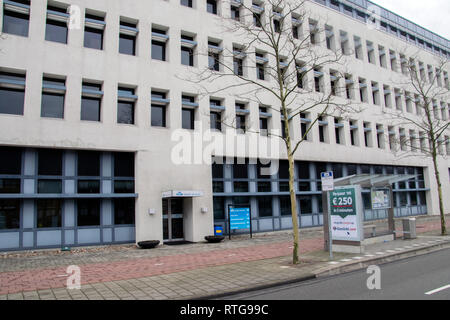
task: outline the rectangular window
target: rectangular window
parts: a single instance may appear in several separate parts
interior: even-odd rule
[[[2,30],[4,33],[17,35],[19,36],[28,37],[29,30],[30,8],[30,0],[16,0],[14,1],[9,1],[8,3],[4,3],[3,20],[3,26]]]
[[[118,152],[114,153],[114,177],[128,177],[126,178],[134,177],[134,170],[135,172],[134,165],[134,157],[135,159],[134,153]]]
[[[77,168],[77,172],[78,176],[91,176],[95,177],[100,176],[100,153],[92,151],[79,151],[78,153]]]
[[[132,55],[134,56],[136,53],[136,44],[138,31],[137,27],[137,23],[126,22],[121,20],[120,23],[119,47],[119,53],[123,54]]]
[[[240,8],[239,6],[235,6],[231,5],[231,19],[238,21],[240,21]]]
[[[0,72],[0,113],[3,114],[19,115],[23,115],[24,111],[25,83],[25,75],[23,75],[12,73]]]
[[[192,130],[194,129],[195,111],[194,109],[182,108],[182,128],[184,129],[188,129]]]
[[[77,202],[77,226],[100,226],[100,199],[78,199]]]
[[[168,40],[168,36],[166,35],[166,31],[158,29],[152,28],[152,47],[151,51],[152,59],[163,61],[166,61],[166,41]]]
[[[64,107],[66,87],[65,86],[65,80],[56,79],[52,78],[44,77],[43,79],[42,96],[41,113],[41,117],[53,118],[57,118],[64,119]]]
[[[99,16],[86,13],[85,18],[84,42],[84,47],[89,48],[100,50],[103,50],[103,42],[105,25],[104,18]]]
[[[56,42],[60,43],[67,44],[68,32],[68,25],[69,15],[67,12],[67,8],[58,7],[54,6],[48,6],[47,9],[46,30],[45,39],[48,41]]]
[[[257,79],[261,80],[265,80],[265,66],[267,62],[267,60],[262,53],[256,53],[256,63]]]
[[[38,149],[38,175],[43,176],[62,176],[62,172],[63,154],[62,150],[52,149]]]
[[[290,197],[288,196],[279,196],[280,208],[280,212],[281,216],[287,216],[291,215],[291,206]]]
[[[190,66],[194,66],[194,62],[193,49],[185,47],[182,47],[181,50],[181,62],[183,65]]]
[[[130,225],[135,223],[135,198],[125,198],[123,199],[114,199],[114,225]]]
[[[184,6],[192,8],[193,7],[192,0],[180,0],[180,4]]]
[[[236,56],[233,60],[234,74],[239,76],[243,76],[243,63],[242,59],[236,58]]]
[[[0,230],[15,229],[20,229],[20,200],[16,199],[0,199]]]
[[[219,13],[217,11],[217,0],[207,0],[207,12],[214,14],[215,14]]]
[[[259,217],[270,217],[273,215],[272,204],[272,197],[268,196],[263,196],[265,197],[258,197],[258,211]]]
[[[88,121],[95,121],[99,122],[101,118],[101,103],[103,94],[102,89],[102,84],[95,84],[83,82],[82,87],[81,112],[81,120]]]
[[[22,160],[22,149],[13,147],[0,147],[0,175],[20,175],[22,170],[21,168]]]
[[[62,205],[61,200],[53,199],[44,199],[42,200],[37,200],[37,228],[61,228],[61,207]]]
[[[222,50],[222,48],[220,48],[220,44],[212,41],[208,41],[208,66],[210,70],[216,71],[220,71],[220,53]]]
[[[213,206],[214,216],[214,220],[218,220],[225,219],[225,209],[224,198],[220,197],[213,197]]]
[[[151,126],[160,127],[166,127],[166,111],[167,107],[165,102],[166,98],[166,94],[163,92],[158,92],[152,91],[151,117]]]
[[[137,96],[135,96],[135,90],[131,88],[119,87],[118,90],[118,107],[117,122],[123,124],[135,124],[135,101],[137,100]]]

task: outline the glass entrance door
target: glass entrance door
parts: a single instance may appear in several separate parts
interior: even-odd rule
[[[176,241],[184,240],[184,220],[183,203],[183,199],[179,198],[173,198],[169,199],[163,199],[163,238],[165,242]]]

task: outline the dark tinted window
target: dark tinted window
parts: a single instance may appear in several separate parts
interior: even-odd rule
[[[20,200],[10,199],[0,199],[0,230],[9,229],[16,229],[20,228]]]
[[[47,93],[43,93],[42,96],[42,102],[41,115],[42,117],[57,118],[64,118],[64,95],[59,94]]]
[[[114,183],[114,193],[134,193],[134,181],[132,180],[116,180]]]
[[[100,121],[100,115],[101,99],[95,98],[91,98],[83,97],[81,103],[81,120],[92,121]]]
[[[134,177],[134,153],[115,153],[114,156],[114,176],[119,177]]]
[[[217,130],[220,131],[221,129],[221,114],[217,112],[211,112],[210,115],[210,125],[211,129]]]
[[[100,181],[98,180],[79,180],[78,183],[78,193],[83,194],[96,194],[100,193]]]
[[[46,28],[46,32],[45,39],[49,41],[57,42],[66,44],[67,42],[67,37],[68,31],[67,24],[63,22],[56,21],[50,20],[47,19]]]
[[[4,33],[12,34],[26,37],[28,36],[29,24],[29,16],[25,14],[14,12],[8,11],[4,11],[3,20],[3,29],[2,29]]]
[[[130,102],[118,102],[118,120],[117,118],[118,123],[129,124],[134,124],[134,103]]]
[[[78,213],[77,218],[78,226],[96,226],[100,225],[100,199],[81,199],[77,201],[77,208]]]
[[[212,174],[213,178],[223,178],[223,165],[221,164],[214,164],[216,163],[212,164]]]
[[[78,176],[100,176],[100,153],[96,152],[86,151],[81,151],[79,152],[78,153]]]
[[[214,219],[225,219],[224,198],[218,197],[213,197],[213,203]]]
[[[165,43],[157,41],[152,41],[152,59],[160,60],[165,61],[166,59],[166,50]]]
[[[38,193],[47,194],[58,194],[62,193],[62,182],[63,181],[59,180],[40,179],[39,181],[38,179]]]
[[[11,89],[7,88],[0,88],[0,113],[5,114],[23,115],[24,105],[24,97],[25,93],[24,90]]]
[[[182,128],[187,129],[194,129],[194,110],[192,109],[182,109]]]
[[[182,65],[193,66],[194,62],[193,61],[193,50],[189,48],[182,47],[181,50],[181,63],[184,64]]]
[[[283,216],[291,215],[291,208],[290,197],[288,196],[281,196],[279,197],[280,207],[280,214]]]
[[[103,30],[87,27],[85,28],[84,43],[84,47],[89,48],[102,50],[103,48]]]
[[[152,105],[151,110],[151,125],[154,126],[161,127],[165,127],[166,125],[166,106]]]
[[[289,179],[289,165],[288,161],[284,160],[281,160],[279,163],[279,178],[282,179]]]
[[[19,194],[20,192],[21,179],[0,179],[0,194],[7,194],[5,193],[14,194]]]
[[[313,210],[312,209],[312,201],[311,197],[300,197],[300,206],[301,214],[311,214]]]
[[[216,0],[207,0],[207,12],[215,14],[217,14],[217,4]]]
[[[22,160],[22,149],[18,148],[8,147],[0,147],[0,174],[11,175],[17,175],[21,174]]]
[[[267,217],[272,216],[272,197],[268,196],[269,197],[258,197],[258,209],[259,217]]]
[[[134,55],[135,55],[135,46],[136,38],[133,36],[132,36],[121,34],[119,40],[119,52],[123,54]]]
[[[240,178],[242,179],[246,179],[248,176],[247,170],[248,166],[247,164],[234,164],[233,167],[233,177],[236,179]]]
[[[188,7],[192,7],[192,0],[180,0],[180,4]]]
[[[47,175],[62,176],[62,150],[42,149],[38,151],[38,175]]]
[[[52,199],[50,200],[47,199],[43,200],[37,200],[37,228],[57,228],[61,227],[61,200],[56,200]]]
[[[114,224],[118,225],[119,224],[134,224],[135,222],[135,199],[133,198],[127,198],[123,199],[115,199],[114,202]]]

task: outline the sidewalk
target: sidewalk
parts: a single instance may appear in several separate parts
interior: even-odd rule
[[[328,253],[323,251],[323,237],[322,228],[302,230],[300,243],[301,263],[295,266],[291,264],[292,242],[290,232],[278,232],[267,234],[258,234],[252,239],[241,237],[215,244],[200,243],[177,246],[164,246],[149,250],[136,249],[134,245],[103,247],[80,249],[72,252],[42,251],[35,253],[12,253],[0,255],[0,299],[189,299],[220,295],[252,288],[296,281],[347,271],[353,268],[360,268],[365,264],[377,264],[441,248],[450,245],[450,237],[439,237],[439,217],[421,217],[417,222],[418,240],[401,240],[369,246],[364,255],[336,254],[333,262],[328,261]],[[66,290],[67,273],[66,268],[70,265],[78,265],[81,269],[82,290]]]

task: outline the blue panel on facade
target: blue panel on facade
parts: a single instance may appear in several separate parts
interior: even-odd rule
[[[106,199],[102,201],[101,211],[102,217],[102,225],[111,225],[112,223],[112,202],[110,199]]]
[[[272,231],[273,229],[273,220],[271,219],[260,219],[259,222],[259,230],[262,231]]]
[[[102,193],[109,194],[107,193],[112,193],[112,184],[111,180],[103,180],[102,183]]]
[[[281,219],[281,229],[285,229],[292,228],[292,221],[291,217],[284,217],[282,218]]]
[[[23,182],[23,190],[24,194],[31,194],[35,193],[35,180],[31,179],[24,179]]]
[[[23,247],[25,248],[29,248],[34,247],[34,232],[24,232],[23,235]]]
[[[0,233],[0,249],[11,249],[18,248],[19,246],[19,240],[20,236],[19,232],[6,232],[4,233]]]
[[[79,229],[77,230],[78,234],[78,244],[86,244],[99,243],[100,241],[100,229]]]
[[[64,244],[67,245],[71,245],[75,244],[75,231],[73,230],[67,230],[65,231],[65,235]]]
[[[121,242],[130,241],[134,241],[135,239],[135,228],[133,227],[117,227],[114,229],[115,235],[114,233],[115,238],[115,242]]]
[[[36,171],[35,164],[35,154],[34,150],[27,149],[24,154],[24,174],[27,175],[35,175],[35,169]]]
[[[302,215],[301,218],[301,226],[304,227],[311,227],[313,224],[313,219],[312,215]]]
[[[66,227],[73,227],[75,224],[75,209],[74,200],[68,200],[64,201],[64,223]]]
[[[111,243],[112,241],[112,229],[110,228],[106,228],[102,230],[103,232],[103,242],[106,243]]]
[[[23,203],[22,207],[23,213],[23,228],[27,229],[28,228],[33,228],[34,226],[34,201],[32,200],[24,200]]]
[[[38,231],[37,234],[37,246],[50,246],[61,245],[61,236],[62,234],[60,230],[56,230],[54,231]]]
[[[64,187],[65,185],[64,193],[67,194],[71,194],[75,193],[75,181],[73,180],[65,180]]]

